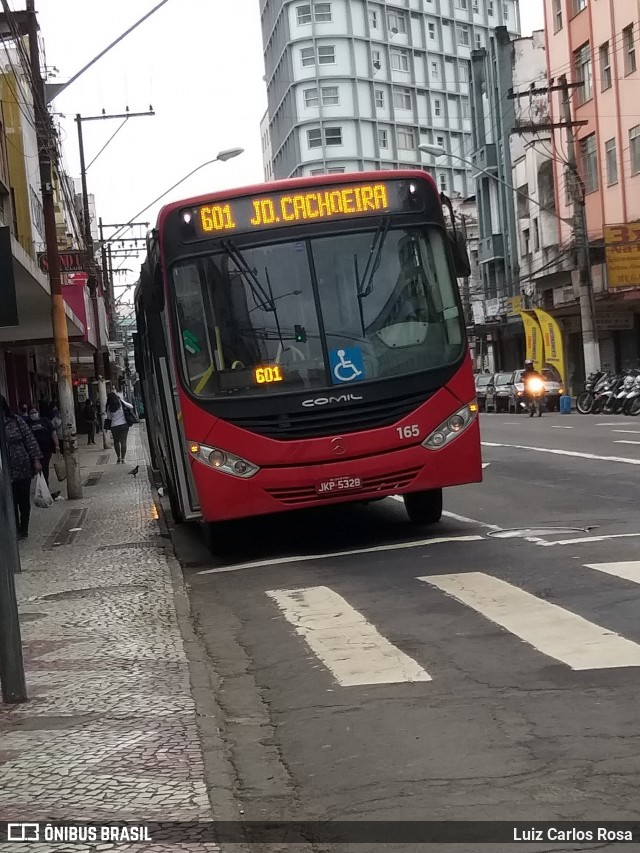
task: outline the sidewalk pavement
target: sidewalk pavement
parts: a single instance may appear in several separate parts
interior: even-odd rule
[[[22,705],[0,705],[0,821],[212,821],[187,659],[176,609],[176,597],[184,593],[167,540],[162,537],[148,475],[142,425],[131,430],[127,464],[115,465],[115,452],[92,447],[79,451],[85,492],[82,501],[58,501],[48,510],[33,508],[30,538],[20,544],[22,571],[16,578],[29,701]],[[218,851],[214,843],[121,845],[117,849]],[[41,844],[38,850],[106,850],[115,844]],[[136,479],[129,473],[135,465],[141,466]],[[52,492],[58,487],[52,471]],[[24,845],[15,844],[15,851],[24,851]]]

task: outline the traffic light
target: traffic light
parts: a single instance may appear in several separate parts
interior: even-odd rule
[[[299,325],[295,325],[294,327],[295,341],[301,343],[307,343],[307,335],[305,327]]]

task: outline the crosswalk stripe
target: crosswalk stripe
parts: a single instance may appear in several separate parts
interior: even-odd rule
[[[640,584],[640,561],[623,561],[621,562],[612,562],[593,564],[584,564],[588,568]]]
[[[504,581],[479,572],[419,577],[417,579],[441,590],[512,633],[542,653],[566,664],[573,670],[584,670],[640,666],[640,646],[559,606],[543,600]]]
[[[331,672],[342,687],[409,682],[424,682],[432,680],[430,675],[414,661],[381,635],[374,626],[370,623],[341,596],[326,586],[297,589],[267,591],[267,595],[274,600],[287,620],[305,640],[313,652]]]

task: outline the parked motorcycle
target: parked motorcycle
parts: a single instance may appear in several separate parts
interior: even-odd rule
[[[605,371],[598,371],[590,374],[586,380],[584,390],[577,396],[576,403],[577,411],[582,414],[590,414],[596,395],[596,390],[599,390],[599,385],[604,384],[602,380],[608,375]]]
[[[606,414],[617,414],[623,411],[625,403],[629,395],[633,390],[635,382],[635,376],[631,371],[624,376],[621,386],[620,384],[616,394],[609,406],[605,406],[603,410]]]
[[[635,377],[632,389],[625,399],[622,409],[623,414],[628,415],[636,415],[640,414],[640,374]]]
[[[594,390],[594,400],[590,412],[592,414],[598,414],[611,409],[612,403],[625,377],[610,374],[602,378]]]

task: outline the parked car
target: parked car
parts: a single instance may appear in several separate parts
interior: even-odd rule
[[[490,373],[483,373],[475,375],[475,386],[476,396],[480,410],[486,410],[485,405],[486,403],[487,391],[493,388],[494,375]]]
[[[496,412],[505,412],[516,411],[516,395],[514,383],[515,372],[501,373],[495,374],[494,379],[496,398]]]
[[[558,375],[551,368],[545,368],[541,371],[545,380],[546,402],[548,411],[560,411],[560,398],[564,393],[564,388],[561,383]]]

